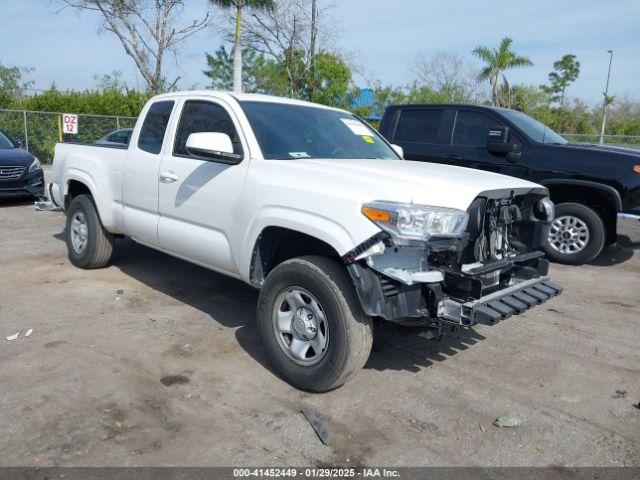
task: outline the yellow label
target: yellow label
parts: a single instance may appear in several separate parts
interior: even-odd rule
[[[372,137],[365,135],[363,135],[362,138],[363,138],[365,142],[370,143],[375,143],[375,141]]]

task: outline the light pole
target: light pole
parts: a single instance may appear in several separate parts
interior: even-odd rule
[[[606,52],[610,54],[610,58],[607,79],[606,86],[604,94],[603,107],[603,116],[601,129],[600,140],[600,145],[604,144],[604,138],[606,119],[607,107],[608,99],[609,99],[608,95],[608,91],[611,71],[613,52],[613,50],[609,50]]]

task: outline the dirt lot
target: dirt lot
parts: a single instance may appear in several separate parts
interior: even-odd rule
[[[120,239],[112,267],[96,271],[82,271],[68,264],[63,238],[64,216],[60,213],[36,213],[30,203],[3,202],[0,206],[0,336],[0,465],[362,465],[503,465],[640,466],[640,394],[640,224],[624,225],[619,245],[611,247],[594,264],[577,268],[552,266],[552,278],[567,288],[565,294],[526,314],[490,327],[452,333],[440,343],[380,330],[374,352],[365,369],[346,386],[328,394],[314,395],[295,390],[272,374],[256,332],[254,314],[257,292],[246,285]],[[322,414],[333,437],[330,446],[321,444],[299,410],[310,409]],[[504,414],[518,415],[523,425],[512,429],[492,427],[493,420]],[[3,338],[20,331],[22,335],[13,342]]]

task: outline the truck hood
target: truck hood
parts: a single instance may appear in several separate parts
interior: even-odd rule
[[[561,146],[565,149],[569,149],[582,152],[587,151],[602,155],[602,158],[613,159],[611,158],[632,160],[636,162],[640,161],[640,151],[635,149],[604,145],[568,143],[568,144]]]
[[[490,197],[504,196],[507,191],[521,194],[537,188],[542,189],[540,185],[516,178],[484,171],[440,164],[398,160],[356,159],[351,160],[335,159],[299,159],[281,162],[286,163],[286,175],[289,179],[297,181],[301,180],[318,179],[321,186],[331,185],[330,193],[337,195],[354,197],[363,202],[382,200],[453,208],[465,210],[480,193]]]

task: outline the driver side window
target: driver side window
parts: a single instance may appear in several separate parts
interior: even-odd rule
[[[498,121],[484,114],[472,111],[468,111],[462,110],[457,113],[454,126],[452,138],[452,145],[460,146],[479,147],[486,145],[489,130],[494,127],[498,126],[502,126]]]
[[[242,155],[242,148],[240,140],[235,127],[231,118],[225,109],[220,105],[207,101],[201,101],[195,100],[185,102],[176,133],[173,154],[177,156],[192,156],[187,152],[186,145],[187,139],[191,133],[204,132],[214,132],[225,133],[231,138],[233,146],[233,154]]]

